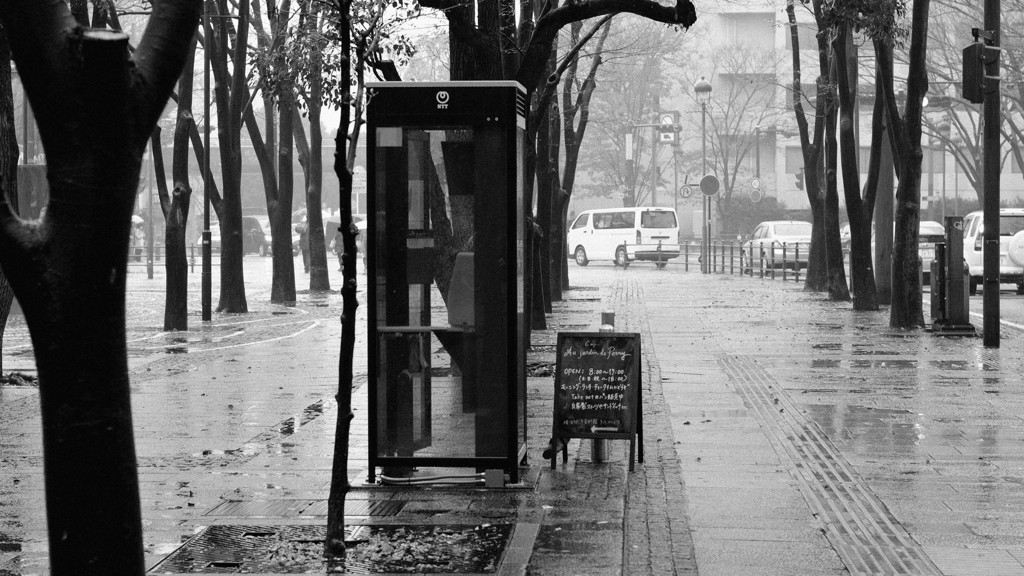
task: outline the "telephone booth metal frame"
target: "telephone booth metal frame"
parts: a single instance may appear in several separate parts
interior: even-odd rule
[[[526,398],[525,221],[524,190],[527,99],[525,89],[515,81],[424,83],[402,82],[367,83],[367,285],[369,369],[369,482],[375,482],[378,467],[384,480],[396,475],[414,482],[419,469],[475,468],[468,476],[494,478],[488,471],[501,470],[503,479],[516,484],[526,457]]]

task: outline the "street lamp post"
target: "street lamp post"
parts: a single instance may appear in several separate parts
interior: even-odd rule
[[[702,115],[702,171],[707,175],[706,127],[707,111],[707,102],[709,101],[712,88],[710,83],[702,77],[693,87],[697,98],[701,105]],[[702,233],[701,256],[701,273],[709,273],[709,266],[710,210],[711,197],[703,193],[702,198]]]

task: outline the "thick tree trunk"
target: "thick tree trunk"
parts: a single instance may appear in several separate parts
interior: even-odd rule
[[[51,242],[64,248],[54,255],[50,265],[70,281],[52,287],[60,297],[45,302],[23,301],[35,351],[40,383],[50,553],[52,574],[140,574],[144,571],[139,498],[133,437],[125,335],[125,284],[128,243],[127,227],[118,221],[130,217],[131,204],[110,202],[95,197],[88,207],[80,205],[85,190],[73,185],[61,186],[51,181],[51,200],[47,216],[57,231]],[[134,197],[134,188],[98,189],[105,196]],[[121,170],[138,175],[140,166],[126,161]],[[121,180],[128,174],[110,179]]]
[[[892,128],[892,141],[899,179],[896,196],[895,233],[892,271],[893,275],[892,303],[890,309],[890,327],[910,330],[924,326],[918,246],[921,172],[923,155],[920,142],[923,99],[928,88],[926,58],[929,0],[915,0],[913,4],[905,112],[900,116],[893,89],[891,47],[875,41],[876,59],[885,97],[887,120]]]
[[[860,311],[877,311],[878,307],[870,246],[871,242],[870,225],[872,216],[870,203],[861,198],[860,183],[859,148],[855,133],[856,81],[857,65],[853,45],[852,30],[847,25],[838,27],[838,32],[832,43],[833,61],[837,83],[840,121],[839,128],[841,166],[847,212],[851,231],[851,244],[850,261],[853,298],[853,309]]]
[[[330,291],[328,268],[326,233],[321,211],[323,183],[322,171],[323,161],[322,155],[323,139],[321,125],[321,91],[318,82],[314,82],[309,100],[307,104],[310,130],[309,135],[309,169],[306,184],[306,203],[310,227],[310,282],[309,287],[311,291]],[[331,230],[329,234],[332,238],[335,232]],[[318,72],[314,77],[320,77]]]
[[[211,68],[216,79],[214,88],[216,101],[218,136],[220,146],[222,207],[218,212],[221,236],[220,291],[217,312],[242,313],[248,312],[244,283],[241,201],[241,147],[242,109],[246,104],[245,42],[235,43],[230,63],[233,70],[229,73],[229,56],[231,37],[245,37],[248,31],[249,1],[243,0],[239,3],[237,34],[232,34],[226,0],[206,0],[217,8],[215,19],[210,27],[212,36],[206,43],[211,55]]]
[[[188,179],[188,133],[191,114],[179,114],[179,123],[175,132],[175,145],[172,161],[175,182],[173,192],[167,190],[166,177],[161,145],[160,128],[156,128],[151,139],[155,176],[161,208],[165,221],[165,260],[166,280],[164,326],[165,331],[188,330],[187,301],[188,260],[186,250],[187,221],[190,204],[191,191]],[[178,109],[189,110],[180,101]]]
[[[9,37],[20,75],[32,104],[47,157],[50,198],[42,226],[20,220],[7,202],[0,204],[0,260],[23,307],[34,347],[39,374],[50,565],[51,575],[142,575],[145,570],[125,337],[125,291],[130,222],[136,196],[143,151],[185,61],[189,40],[195,32],[200,6],[197,1],[155,1],[150,26],[137,46],[135,62],[128,59],[128,37],[121,33],[80,28],[63,2],[0,3],[0,20]]]
[[[804,284],[804,290],[811,292],[826,292],[828,284],[827,268],[825,254],[824,211],[824,196],[821,192],[818,178],[806,178],[806,184],[812,217],[812,230],[811,243],[808,255],[808,264]]]
[[[293,169],[293,150],[294,140],[293,123],[295,119],[294,111],[290,103],[282,100],[279,104],[279,115],[280,137],[278,152],[278,194],[280,199],[293,197],[294,178]],[[284,241],[287,240],[287,258],[275,259],[274,264],[275,271],[280,267],[290,267],[292,271],[291,277],[294,278],[294,259],[291,246],[291,231],[292,225],[289,205],[289,212],[285,213],[283,204],[280,200],[274,208],[274,219],[280,221],[277,229],[281,229],[281,224],[287,221],[287,227],[280,234],[272,227],[273,249],[276,253],[279,248],[285,250]],[[272,301],[276,301],[275,297],[272,293]],[[281,241],[277,241],[280,235]]]
[[[881,153],[878,177],[878,189],[875,207],[875,227],[879,230],[894,230],[894,176],[891,140],[888,126],[884,126],[884,131],[879,134]],[[892,237],[888,234],[876,235],[875,254],[874,252],[876,287],[879,304],[890,304],[892,287]]]
[[[838,148],[836,138],[836,127],[838,110],[835,91],[833,89],[828,91],[824,104],[825,128],[825,184],[824,207],[824,240],[829,300],[846,301],[850,300],[849,289],[846,280],[844,261],[839,234],[838,182],[837,178],[838,164]]]
[[[19,149],[16,136],[10,46],[5,32],[0,28],[0,186],[6,200],[17,213],[18,209],[18,191],[17,168],[19,156]],[[0,270],[0,351],[3,351],[3,340],[14,296],[13,291],[5,274]],[[3,369],[2,355],[0,355],[0,375]]]
[[[795,14],[795,0],[787,0],[786,7],[792,50],[793,79],[792,84],[792,102],[801,142],[801,148],[804,165],[804,183],[812,215],[812,237],[808,255],[808,266],[805,277],[804,291],[823,292],[827,290],[828,282],[825,242],[825,200],[821,177],[822,167],[821,158],[824,129],[820,116],[815,114],[814,133],[812,141],[804,108],[803,98],[800,36]],[[827,69],[827,58],[825,52],[825,39],[819,37],[817,44],[819,55],[819,67],[823,74]],[[823,82],[817,82],[817,102],[825,102]],[[820,2],[815,2],[815,18],[820,21]]]
[[[168,193],[164,174],[162,154],[158,137],[153,144],[154,161],[158,167],[156,178],[165,225],[165,260],[166,280],[164,330],[188,330],[188,281],[187,228],[192,192],[189,176],[189,145],[191,133],[194,127],[194,117],[192,112],[194,64],[196,42],[195,38],[190,45],[189,56],[182,74],[179,79],[176,127],[173,138],[172,176],[174,184],[173,194]]]

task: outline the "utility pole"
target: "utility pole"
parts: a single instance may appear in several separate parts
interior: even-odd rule
[[[984,33],[985,37],[983,93],[983,183],[984,195],[983,218],[984,223],[983,244],[983,342],[986,347],[999,347],[1000,309],[999,305],[1000,245],[999,213],[1000,195],[1000,122],[999,50],[1000,42],[1000,0],[984,0]]]

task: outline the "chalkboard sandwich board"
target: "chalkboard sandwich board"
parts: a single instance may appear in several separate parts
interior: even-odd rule
[[[634,469],[637,437],[640,441],[639,462],[643,462],[641,393],[640,388],[641,336],[637,333],[597,332],[560,332],[557,339],[556,358],[553,438],[564,440],[568,438],[630,439],[630,471]],[[553,455],[551,467],[555,467],[555,459]]]

